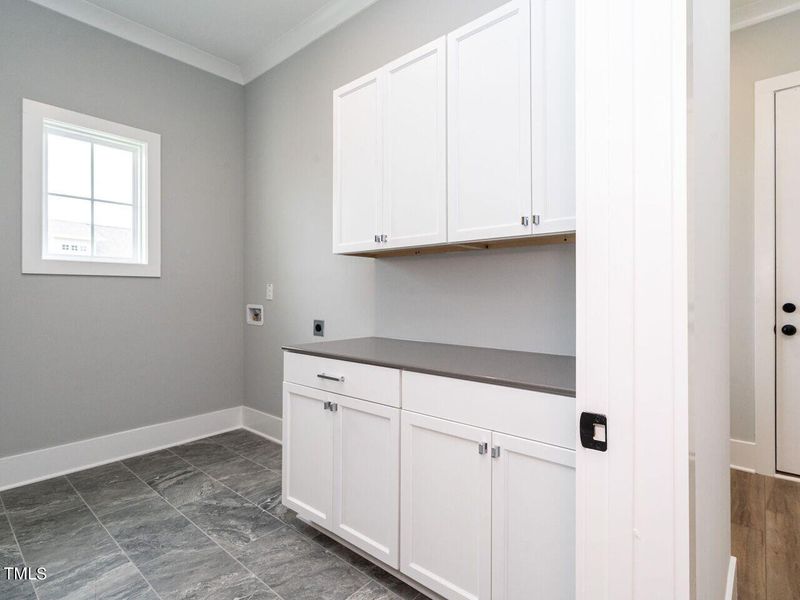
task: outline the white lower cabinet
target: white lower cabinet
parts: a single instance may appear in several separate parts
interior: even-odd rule
[[[283,467],[282,471],[283,503],[300,514],[322,525],[331,526],[333,498],[333,419],[326,403],[330,394],[324,391],[285,382],[283,396]]]
[[[354,545],[394,568],[399,568],[399,491],[400,413],[398,409],[374,403],[331,394],[338,406],[334,431],[334,511],[333,532]]]
[[[401,572],[450,600],[572,600],[575,596],[574,582],[575,514],[574,451],[423,415],[403,411],[401,418]]]
[[[283,504],[315,523],[322,526],[390,566],[397,568],[399,564],[398,540],[399,518],[399,409],[290,383],[284,383],[284,406],[283,429],[284,441]]]
[[[447,598],[467,600],[489,598],[491,590],[491,461],[488,451],[491,435],[488,431],[431,417],[403,411],[401,422],[401,572]]]
[[[574,600],[575,594],[575,453],[571,450],[511,436],[492,433],[492,600],[540,599],[545,600]]]
[[[283,504],[309,520],[448,600],[575,600],[575,453],[572,444],[574,399],[471,382],[386,369],[371,374],[369,366],[305,360],[287,359],[284,387]],[[365,400],[295,383],[300,381],[322,386],[335,385]]]

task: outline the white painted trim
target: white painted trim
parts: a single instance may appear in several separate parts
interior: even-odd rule
[[[242,424],[244,428],[278,443],[282,443],[282,419],[278,417],[247,406],[242,406]]]
[[[775,318],[775,166],[774,131],[775,127],[774,96],[777,91],[800,85],[800,70],[755,83],[755,116],[754,207],[754,384],[756,428],[755,441],[757,445],[755,468],[758,473],[772,476],[776,471],[775,454],[776,444],[775,421]]]
[[[725,600],[737,600],[738,596],[736,581],[736,573],[737,561],[736,557],[731,556],[730,559],[726,587]]]
[[[135,456],[238,428],[242,426],[242,406],[231,408],[129,430],[34,451],[0,458],[0,490],[12,488]]]
[[[240,84],[244,83],[240,67],[235,64],[171,37],[84,0],[31,0],[32,2],[148,49],[221,77]]]
[[[731,468],[752,473],[756,473],[757,451],[757,446],[755,442],[732,439],[730,441],[730,456]]]
[[[649,2],[645,11],[637,0],[576,0],[577,283],[577,410],[607,414],[609,421],[609,449],[606,454],[577,447],[577,600],[631,600],[649,592],[660,598],[689,598],[690,588],[688,397],[687,146],[687,8],[685,0]]]
[[[333,0],[314,13],[296,27],[285,33],[264,49],[246,61],[241,67],[242,76],[244,84],[248,83],[288,58],[377,1],[378,0]]]
[[[139,277],[161,277],[161,135],[152,132],[28,99],[22,99],[22,198],[21,273],[26,274],[112,276]],[[43,259],[44,131],[46,119],[136,143],[141,146],[143,178],[147,185],[141,194],[143,204],[141,208],[144,263],[104,262],[97,260],[74,260],[51,258]]]
[[[800,10],[800,2],[793,0],[759,0],[731,11],[731,29],[734,31],[758,24],[766,21],[775,18]]]

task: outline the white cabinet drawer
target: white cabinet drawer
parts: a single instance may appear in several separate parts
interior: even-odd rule
[[[285,381],[370,401],[394,407],[400,407],[400,370],[289,352],[284,352],[284,377]]]
[[[575,398],[464,380],[402,371],[403,409],[414,412],[558,446],[574,449],[576,435]]]

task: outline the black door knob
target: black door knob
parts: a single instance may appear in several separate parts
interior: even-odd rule
[[[787,313],[791,313],[795,312],[796,308],[795,304],[791,303],[784,303],[782,307],[782,310]]]
[[[781,330],[784,335],[791,336],[795,335],[797,332],[797,328],[793,325],[789,324],[782,326]]]

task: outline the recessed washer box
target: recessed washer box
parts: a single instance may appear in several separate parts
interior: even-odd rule
[[[263,305],[253,304],[246,304],[246,322],[248,325],[252,325],[263,326],[263,311],[264,313]]]

